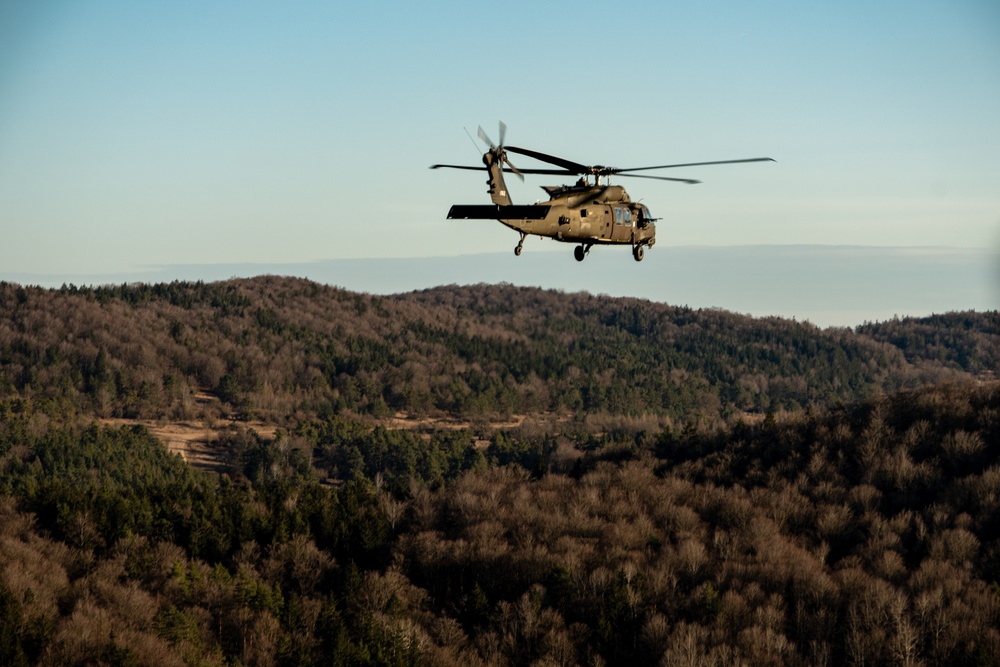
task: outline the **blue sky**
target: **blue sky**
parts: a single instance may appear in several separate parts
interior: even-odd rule
[[[497,224],[445,220],[451,203],[487,203],[482,174],[428,170],[434,162],[477,164],[478,156],[463,129],[482,125],[495,139],[498,118],[509,124],[508,142],[586,163],[621,167],[770,155],[779,162],[673,170],[670,174],[704,180],[695,186],[622,179],[618,181],[659,216],[657,245],[813,244],[958,247],[1000,252],[1000,3],[984,1],[602,3],[202,2],[79,2],[5,2],[0,7],[0,279],[16,273],[92,276],[174,264],[289,263],[334,259],[460,255],[513,248],[518,236]],[[534,202],[551,177],[509,183],[516,202]],[[531,238],[524,252],[558,251],[570,259],[570,247]],[[638,266],[622,251],[622,271]]]

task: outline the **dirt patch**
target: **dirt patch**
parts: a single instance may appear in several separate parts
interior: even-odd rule
[[[152,424],[146,423],[146,428],[156,437],[163,442],[171,453],[180,454],[186,463],[198,468],[219,472],[224,470],[222,451],[214,445],[219,436],[218,430],[209,428],[203,424],[191,423],[174,423],[163,425]]]
[[[123,426],[142,425],[155,437],[165,445],[169,452],[180,455],[186,463],[200,469],[213,472],[224,472],[228,469],[224,461],[224,451],[216,444],[221,435],[235,425],[254,430],[263,438],[274,439],[278,427],[258,422],[217,421],[214,425],[195,421],[163,423],[149,420],[103,419],[99,423],[115,426]]]
[[[457,430],[473,428],[473,423],[469,421],[450,418],[426,417],[416,418],[400,412],[395,414],[393,418],[384,421],[383,425],[388,429],[401,430]],[[490,429],[511,429],[521,426],[527,416],[523,415],[514,415],[509,420],[501,422],[490,422]]]
[[[217,443],[223,434],[235,427],[253,429],[261,438],[275,439],[278,427],[257,421],[239,421],[232,419],[220,419],[209,422],[196,420],[172,422],[148,420],[133,420],[116,418],[98,420],[103,424],[115,426],[142,425],[172,453],[180,455],[187,464],[199,469],[214,472],[226,472],[225,451]],[[433,431],[446,430],[475,429],[473,422],[445,417],[413,417],[403,413],[398,413],[392,418],[380,422],[384,427],[391,430],[407,430],[419,432],[424,438],[429,440]],[[528,417],[524,415],[515,415],[504,421],[490,422],[490,430],[514,429],[523,426]],[[198,392],[193,396],[198,403],[217,402],[217,398],[206,392]],[[475,440],[474,446],[482,451],[489,446],[490,441],[481,437]],[[555,421],[565,421],[564,417]]]

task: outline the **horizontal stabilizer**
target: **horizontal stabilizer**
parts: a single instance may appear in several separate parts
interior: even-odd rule
[[[549,210],[548,206],[526,205],[511,205],[507,206],[491,205],[455,205],[450,208],[447,218],[452,219],[528,219],[537,220],[545,218]]]

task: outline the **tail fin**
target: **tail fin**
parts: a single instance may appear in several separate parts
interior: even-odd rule
[[[488,191],[494,204],[501,206],[510,206],[512,201],[507,190],[503,174],[503,166],[505,158],[502,148],[491,147],[483,156],[483,161],[486,166],[489,176],[487,183],[489,187]]]

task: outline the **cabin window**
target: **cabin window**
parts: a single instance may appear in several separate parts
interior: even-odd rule
[[[644,227],[653,221],[648,209],[645,207],[640,207],[637,212],[638,220],[640,227]]]
[[[616,224],[621,225],[622,223],[622,209],[618,208],[615,208],[615,220]]]

